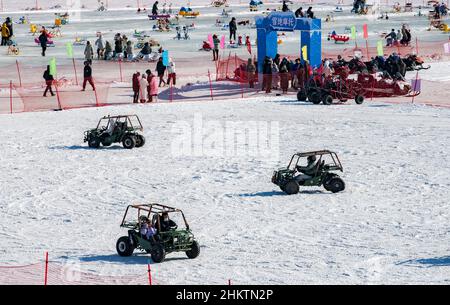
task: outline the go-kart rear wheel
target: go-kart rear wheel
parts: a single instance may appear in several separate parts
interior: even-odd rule
[[[159,243],[154,245],[152,250],[151,251],[151,256],[152,260],[156,263],[159,263],[163,261],[165,257],[166,253],[166,252],[162,244]]]
[[[331,105],[333,101],[333,97],[331,95],[327,94],[323,96],[322,99],[323,104],[327,105]]]
[[[91,148],[99,148],[100,144],[100,140],[99,139],[95,137],[91,137],[88,141],[88,146]]]
[[[297,194],[299,191],[299,184],[294,180],[290,180],[285,186],[284,184],[283,190],[286,194],[290,195]]]
[[[123,139],[122,143],[124,148],[129,149],[131,149],[135,147],[136,145],[136,138],[132,135],[126,135]]]
[[[188,258],[193,259],[197,257],[200,253],[200,247],[197,241],[194,240],[192,246],[191,245],[191,250],[186,251],[186,254]]]
[[[128,236],[124,236],[119,238],[116,244],[116,248],[117,252],[120,256],[125,256],[123,257],[131,256],[134,250],[134,248],[130,241],[129,237]]]
[[[361,95],[357,95],[355,98],[356,105],[357,104],[362,104],[364,101],[364,96]]]
[[[301,89],[297,92],[297,100],[300,101],[306,101],[307,99],[307,95],[305,90]]]
[[[345,184],[343,180],[339,177],[335,177],[331,179],[330,179],[328,183],[327,184],[327,190],[332,191],[330,192],[336,193],[344,190],[345,188]]]
[[[142,135],[137,135],[136,138],[136,146],[134,147],[140,147],[144,146],[145,142],[145,137]]]
[[[308,94],[308,100],[314,104],[319,104],[321,101],[321,97],[319,92],[315,90],[311,90]]]

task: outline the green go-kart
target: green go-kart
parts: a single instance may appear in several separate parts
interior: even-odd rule
[[[88,142],[88,146],[92,148],[99,148],[100,144],[104,146],[109,146],[115,143],[122,143],[123,147],[127,149],[131,149],[135,147],[142,147],[145,143],[145,137],[142,135],[143,127],[138,116],[136,115],[127,115],[111,116],[107,115],[100,119],[96,128],[88,130],[84,134],[84,142]]]
[[[337,154],[328,150],[323,150],[319,151],[315,151],[299,153],[294,154],[286,168],[281,168],[273,173],[272,180],[273,183],[279,186],[282,191],[289,195],[296,194],[299,192],[300,186],[323,186],[326,190],[334,193],[342,191],[345,189],[345,184],[341,177],[333,172],[338,171],[343,172],[343,168]],[[307,158],[308,162],[308,166],[299,166],[299,162],[305,158]]]
[[[128,229],[128,235],[120,237],[117,241],[116,246],[116,250],[120,256],[131,256],[136,248],[137,249],[150,254],[153,261],[160,264],[165,258],[166,254],[173,252],[185,252],[188,258],[193,259],[197,257],[200,253],[200,247],[191,230],[182,211],[178,209],[155,203],[151,204],[129,205],[126,210],[120,227]],[[162,219],[163,215],[177,216],[184,224],[186,228],[181,229],[171,220],[171,227],[165,227]],[[141,232],[145,223],[149,224],[156,229],[156,234],[149,238]],[[128,220],[130,214],[134,214],[130,220]],[[129,213],[130,209],[135,213]]]

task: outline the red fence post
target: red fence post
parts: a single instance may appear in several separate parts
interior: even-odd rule
[[[230,51],[226,66],[225,79],[228,79],[228,69],[231,56],[231,52]]]
[[[170,84],[170,102],[173,102],[173,79],[171,79]]]
[[[149,285],[152,286],[152,279],[151,270],[150,263],[148,263],[148,275]]]
[[[12,115],[13,111],[13,104],[12,89],[13,85],[12,84],[12,80],[10,80],[10,112]]]
[[[213,93],[212,84],[211,77],[209,69],[208,70],[208,75],[210,87],[210,92],[211,98],[213,101]]]
[[[120,81],[123,82],[122,67],[121,63],[121,59],[119,57],[118,61],[119,63],[120,77]]]
[[[417,70],[415,79],[414,84],[414,88],[412,89],[414,89],[411,103],[413,104],[414,103],[414,99],[416,94],[415,93],[417,88],[418,72]]]
[[[228,279],[228,285],[231,285],[231,279]]]
[[[59,93],[58,87],[58,83],[55,79],[53,82],[53,84],[55,84],[56,95],[58,104],[59,110],[62,110],[62,106],[61,105]]]
[[[77,87],[78,85],[78,81],[76,67],[74,58],[72,58],[74,71],[76,83]]]
[[[366,49],[367,55],[367,59],[368,61],[370,57],[368,44],[368,40],[366,38]]]
[[[93,79],[94,87],[95,88],[94,91],[96,103],[96,107],[100,106],[99,105],[99,102],[97,92],[97,85],[96,87]]]
[[[418,43],[418,39],[416,36],[416,55],[419,56],[419,48]]]
[[[19,82],[19,86],[22,87],[22,83],[20,69],[19,64],[17,59],[16,61],[16,65],[18,74]]]
[[[44,281],[44,285],[47,286],[48,278],[48,252],[46,252],[45,262],[45,266]]]
[[[242,69],[239,68],[240,74],[240,80],[239,80],[241,88],[241,98],[244,98],[244,88],[243,79],[244,81],[243,77],[243,73]],[[248,75],[247,76],[248,78]]]

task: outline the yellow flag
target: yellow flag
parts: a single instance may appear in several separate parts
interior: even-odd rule
[[[307,55],[307,47],[306,45],[302,47],[302,54],[303,60],[306,60],[304,61],[308,60]]]

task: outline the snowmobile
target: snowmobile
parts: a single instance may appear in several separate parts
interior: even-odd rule
[[[328,150],[323,150],[319,151],[315,151],[299,153],[294,154],[286,168],[281,168],[273,173],[272,179],[272,183],[278,185],[282,191],[289,195],[298,193],[300,186],[323,186],[326,190],[334,193],[342,191],[345,189],[345,182],[333,171],[339,171],[343,172],[343,168],[336,153]],[[303,167],[298,165],[300,160],[306,158],[307,158],[309,166]]]
[[[114,143],[122,142],[123,147],[127,149],[131,149],[135,147],[142,147],[145,143],[145,137],[138,131],[142,132],[143,128],[139,118],[137,115],[127,115],[111,116],[107,115],[100,119],[96,128],[86,131],[84,137],[84,142],[88,142],[88,146],[92,148],[99,148],[101,144],[106,147],[111,145]]]
[[[143,251],[150,254],[153,261],[160,264],[165,258],[166,254],[173,252],[185,252],[188,258],[193,259],[197,257],[200,253],[200,247],[189,226],[182,210],[159,204],[153,203],[149,204],[129,205],[126,210],[120,226],[122,228],[128,229],[128,235],[120,237],[117,241],[116,246],[117,253],[121,256],[126,257],[132,255],[135,249]],[[184,224],[184,228],[180,230],[172,218],[181,216],[181,220]],[[145,229],[151,226],[156,229],[156,234],[150,236],[145,234]],[[134,218],[129,219],[128,214],[130,210],[135,211]],[[163,217],[168,217],[172,216],[165,226],[163,222]]]

